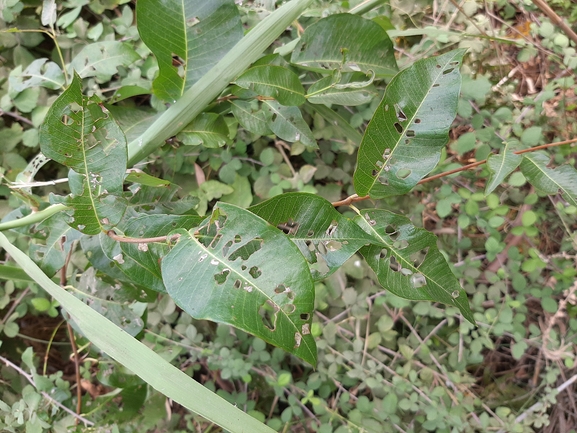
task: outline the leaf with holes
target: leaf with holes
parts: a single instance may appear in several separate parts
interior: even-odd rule
[[[218,62],[243,36],[243,28],[238,10],[233,0],[139,0],[136,6],[138,30],[143,41],[156,56],[159,67],[159,74],[153,83],[153,93],[161,99],[172,102],[176,100]]]
[[[408,218],[393,213],[385,210],[376,209],[362,211],[355,221],[362,229],[381,242],[384,247],[373,245],[363,247],[360,251],[377,276],[379,282],[384,288],[401,297],[412,300],[426,300],[438,302],[457,307],[468,321],[475,323],[468,301],[466,292],[462,289],[457,279],[450,269],[442,254],[438,249],[436,236],[424,229],[415,227]]]
[[[505,178],[519,166],[523,158],[521,155],[517,155],[510,147],[508,142],[499,154],[493,154],[488,157],[487,162],[487,167],[489,168],[490,174],[485,191],[485,195],[489,194],[498,186],[503,182]]]
[[[316,195],[305,193],[288,193],[274,197],[248,209],[283,231],[298,247],[309,263],[314,280],[319,280],[325,278],[341,266],[357,251],[362,247],[370,243],[379,241],[363,231],[357,225],[334,209],[331,203]]]
[[[251,132],[258,135],[269,135],[273,133],[268,125],[272,115],[272,111],[262,109],[262,108],[257,100],[250,101],[234,100],[231,103],[231,111],[242,127]]]
[[[214,113],[200,113],[189,125],[185,126],[177,136],[178,140],[182,141],[183,144],[196,146],[201,145],[207,148],[216,148],[224,146],[229,140],[228,136],[229,129],[225,120],[221,115]]]
[[[79,240],[82,234],[72,228],[64,221],[60,215],[56,214],[40,223],[36,229],[40,232],[47,232],[48,234],[45,245],[30,243],[30,256],[35,262],[47,275],[51,277],[60,269],[65,265],[66,258],[70,252],[73,242]]]
[[[40,58],[33,61],[22,72],[22,65],[16,67],[11,71],[9,79],[10,89],[16,92],[21,92],[28,88],[40,86],[55,90],[60,89],[64,86],[65,82],[63,71],[56,63],[49,61],[45,58]]]
[[[554,169],[546,167],[550,163],[550,158],[545,152],[537,152],[533,153],[525,154],[521,163],[521,170],[529,182],[539,190],[551,196],[560,192],[565,200],[573,206],[577,206],[577,170],[573,167],[569,165],[562,165]]]
[[[71,286],[74,295],[83,301],[93,309],[118,326],[131,336],[135,336],[141,332],[144,327],[144,321],[142,317],[146,310],[148,304],[134,301],[134,294],[131,288],[118,284],[111,284],[96,275],[96,270],[91,267],[81,273],[79,279]]]
[[[95,77],[98,82],[103,83],[109,81],[118,71],[118,67],[123,66],[128,66],[141,58],[129,44],[118,41],[103,41],[89,44],[84,47],[74,58],[70,64],[70,69],[74,71],[82,78]]]
[[[281,104],[287,106],[297,106],[305,103],[304,89],[298,76],[293,72],[287,68],[273,65],[259,65],[249,69],[238,78],[235,83],[242,88],[251,90],[260,95],[271,97],[275,99]]]
[[[181,236],[176,245],[162,260],[162,276],[168,292],[178,305],[196,319],[206,319],[231,325],[255,335],[315,365],[317,358],[315,341],[311,334],[311,329],[314,298],[314,288],[307,263],[297,247],[280,231],[262,219],[248,211],[229,204],[219,203],[209,218],[197,229],[189,231],[179,230]]]
[[[122,131],[108,111],[95,96],[89,98],[82,95],[82,80],[76,73],[70,86],[54,103],[48,112],[45,122],[40,129],[41,150],[44,155],[70,168],[69,181],[71,194],[64,202],[72,208],[72,218],[68,223],[74,228],[86,234],[94,234],[108,230],[118,223],[122,217],[126,208],[124,200],[120,197],[123,193],[123,180],[127,163],[126,139]]]
[[[308,125],[303,118],[299,107],[287,107],[282,105],[275,101],[264,101],[272,114],[271,119],[268,124],[269,128],[281,139],[291,142],[299,141],[304,144],[308,150],[313,150],[318,148],[316,141]]]
[[[465,50],[459,49],[439,56],[417,61],[413,65],[397,74],[386,88],[384,97],[367,128],[358,152],[357,167],[354,174],[354,185],[356,193],[360,196],[369,195],[373,198],[381,198],[403,194],[409,191],[438,164],[443,146],[448,142],[448,131],[455,117],[461,81],[459,69]]]
[[[300,39],[292,53],[291,62],[301,67],[319,72],[327,72],[327,70],[339,69],[343,72],[356,72],[361,71],[367,73],[371,71],[379,77],[391,77],[398,71],[392,42],[384,29],[375,22],[350,14],[336,14],[320,20],[308,27]]]

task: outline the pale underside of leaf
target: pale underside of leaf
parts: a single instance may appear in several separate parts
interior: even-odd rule
[[[566,164],[553,169],[547,167],[550,160],[549,156],[543,152],[530,153],[525,154],[521,163],[521,170],[532,185],[547,194],[553,195],[561,192],[565,200],[573,206],[577,206],[577,170],[573,167]]]
[[[485,195],[487,195],[503,182],[505,178],[519,166],[523,158],[521,155],[516,155],[507,143],[500,154],[494,155],[490,155],[487,160],[487,165],[491,173],[485,191]]]

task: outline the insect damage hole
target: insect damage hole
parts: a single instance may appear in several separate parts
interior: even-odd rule
[[[294,347],[295,349],[300,347],[302,340],[302,334],[298,332],[295,332],[295,343]]]
[[[259,309],[258,313],[261,318],[262,322],[265,327],[271,331],[275,331],[276,327],[276,323],[279,309],[279,307],[269,300],[268,300],[262,304]]]
[[[282,223],[277,225],[277,228],[282,231],[287,235],[291,235],[295,234],[298,230],[300,223],[296,222],[291,219],[289,219],[286,223]]]
[[[215,280],[218,285],[223,285],[226,281],[230,272],[230,270],[228,269],[224,269],[223,271],[219,273],[214,275],[214,278]]]

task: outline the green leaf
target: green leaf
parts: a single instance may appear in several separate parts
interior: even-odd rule
[[[102,83],[110,80],[112,76],[116,74],[119,66],[128,66],[141,58],[129,44],[118,41],[103,41],[92,43],[87,45],[75,56],[69,67],[76,72],[81,78],[95,77],[97,81]]]
[[[570,165],[562,165],[554,169],[548,168],[547,166],[550,160],[549,156],[543,152],[526,153],[521,164],[521,170],[529,182],[539,190],[546,194],[553,195],[561,192],[565,200],[573,206],[577,206],[577,170]]]
[[[233,0],[140,0],[136,6],[138,30],[143,41],[156,56],[159,66],[159,76],[153,81],[153,92],[158,98],[171,102],[175,101],[217,63],[243,36],[243,31],[239,13]]]
[[[316,141],[308,125],[303,118],[299,107],[287,107],[282,105],[275,101],[265,101],[266,106],[269,108],[272,114],[271,119],[268,124],[269,128],[281,139],[291,142],[299,141],[305,145],[308,150],[313,150],[318,148]]]
[[[486,185],[485,194],[486,195],[490,194],[496,187],[503,183],[504,179],[518,167],[523,159],[523,157],[514,153],[508,142],[499,154],[491,154],[487,160],[487,166],[490,172],[489,178]]]
[[[93,234],[108,230],[120,221],[125,210],[125,204],[119,197],[123,192],[123,182],[127,161],[126,141],[123,133],[106,108],[100,104],[96,96],[88,98],[83,96],[81,79],[76,73],[70,86],[54,103],[48,112],[45,122],[40,129],[41,150],[45,156],[70,168],[69,182],[71,193],[65,203],[72,207],[72,218],[68,223],[74,228],[86,234]]]
[[[105,317],[131,336],[135,336],[143,330],[144,326],[144,322],[141,318],[146,308],[146,304],[136,305],[132,291],[120,284],[110,284],[98,277],[95,269],[91,267],[83,271],[75,286],[74,293],[78,298],[85,302],[93,309]]]
[[[63,87],[65,82],[63,71],[56,63],[48,61],[45,57],[34,60],[24,71],[21,71],[21,66],[18,66],[11,71],[9,80],[11,91],[21,92],[28,88],[40,86],[55,90]]]
[[[0,232],[0,244],[18,264],[68,312],[73,320],[87,338],[109,356],[123,365],[165,395],[179,404],[230,431],[235,431],[240,424],[248,431],[256,433],[271,433],[275,431],[261,423],[209,390],[175,367],[149,348],[132,337],[68,292],[54,283],[21,251],[12,245],[4,235]]]
[[[43,221],[35,230],[48,233],[48,237],[45,245],[30,243],[30,256],[42,269],[48,276],[52,276],[65,265],[66,259],[74,242],[78,240],[82,235],[79,231],[75,230],[69,226],[61,216],[57,214]]]
[[[386,289],[400,297],[412,300],[425,300],[439,302],[457,307],[467,320],[474,324],[474,318],[469,306],[466,292],[461,288],[458,280],[452,272],[437,246],[437,240],[436,236],[424,229],[415,227],[408,218],[393,213],[385,210],[361,210],[361,215],[354,220],[362,229],[381,242],[385,247],[374,245],[363,247],[360,251],[377,276],[379,283]]]
[[[263,109],[262,108],[257,100],[250,101],[234,100],[231,103],[231,111],[242,127],[251,132],[258,135],[269,135],[273,133],[268,125],[272,115],[272,111]]]
[[[251,189],[251,185],[247,177],[235,174],[235,179],[231,186],[234,190],[232,193],[228,194],[222,196],[221,201],[233,204],[240,207],[245,208],[249,207],[252,203],[253,197]]]
[[[372,242],[380,242],[363,231],[354,223],[334,209],[330,202],[316,195],[305,193],[287,193],[275,197],[248,209],[283,231],[298,247],[309,263],[313,277],[316,281],[325,278],[341,266],[357,251],[362,247]]]
[[[329,105],[333,104],[351,106],[355,106],[369,103],[377,94],[374,87],[370,86],[372,79],[365,83],[335,83],[333,77],[328,76],[312,84],[309,88],[307,94],[307,98],[310,103],[317,104],[325,104]],[[355,84],[363,84],[361,88],[352,87],[348,87]],[[345,74],[350,78],[353,74]]]
[[[119,245],[122,255],[116,257],[116,264],[126,276],[135,283],[158,292],[166,292],[162,279],[160,267],[160,261],[169,251],[168,241],[162,242],[132,243],[120,242]],[[156,214],[157,215],[144,215],[129,219],[126,223],[119,227],[127,237],[140,238],[152,238],[167,235],[174,230],[180,228],[189,229],[198,225],[203,218],[192,215],[181,216]]]
[[[448,132],[456,114],[460,85],[459,65],[466,50],[458,49],[440,56],[417,61],[413,65],[397,74],[386,88],[384,97],[367,128],[359,149],[357,165],[354,176],[355,191],[360,196],[370,195],[373,199],[403,194],[409,191],[436,166],[440,158],[441,150],[448,140]]]
[[[249,69],[238,78],[235,83],[240,87],[251,90],[260,95],[272,97],[277,100],[280,104],[287,106],[298,106],[305,103],[304,89],[298,76],[293,72],[285,67],[270,65],[261,65]]]
[[[155,111],[121,106],[107,105],[107,107],[124,132],[127,141],[137,140],[155,120],[160,115]]]
[[[219,203],[210,217],[199,228],[188,232],[180,230],[181,236],[176,245],[162,261],[162,276],[168,292],[178,305],[197,319],[206,319],[231,325],[255,335],[270,343],[278,346],[315,366],[317,357],[315,342],[310,332],[314,299],[314,287],[307,264],[298,248],[281,232],[250,212],[229,204]]]
[[[207,148],[216,148],[224,146],[229,140],[228,136],[229,132],[228,126],[223,117],[215,113],[202,113],[197,117],[188,125],[181,130],[177,137],[183,144],[196,146],[201,145]]]
[[[300,39],[292,54],[291,62],[301,67],[323,73],[329,70],[338,69],[344,72],[373,72],[379,77],[392,77],[398,70],[394,54],[393,45],[386,31],[380,26],[374,22],[355,15],[345,14],[335,14],[323,19],[308,27]]]

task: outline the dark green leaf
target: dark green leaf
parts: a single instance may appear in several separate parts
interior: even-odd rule
[[[122,257],[116,256],[117,265],[125,275],[137,284],[159,292],[166,292],[162,279],[160,267],[160,261],[169,251],[168,241],[163,242],[131,243],[119,242]],[[201,217],[190,215],[183,216],[159,214],[155,215],[144,215],[130,219],[118,228],[124,232],[124,236],[138,238],[148,238],[164,236],[179,228],[189,229],[198,225],[202,221]]]
[[[392,77],[398,70],[394,54],[393,45],[385,30],[380,26],[372,21],[351,14],[335,14],[323,19],[308,27],[292,53],[291,62],[297,64],[302,67],[324,73],[328,70],[339,69],[343,72],[366,72],[372,71],[379,77]]]
[[[309,263],[313,277],[316,281],[325,278],[346,262],[357,250],[371,242],[379,242],[363,231],[354,223],[334,209],[330,202],[316,195],[305,193],[287,193],[275,197],[248,209],[283,231],[298,247]]]
[[[258,135],[269,135],[273,133],[268,125],[273,113],[267,109],[262,109],[258,101],[254,100],[253,101],[233,100],[231,103],[231,111],[242,127],[251,132]]]
[[[106,105],[120,126],[124,133],[127,141],[136,140],[155,120],[159,115],[157,112],[153,111],[122,106]]]
[[[357,166],[354,176],[355,192],[360,196],[370,195],[373,199],[403,194],[409,191],[427,174],[435,167],[440,158],[441,150],[448,140],[448,132],[456,114],[460,85],[459,65],[466,50],[459,49],[440,56],[418,61],[395,76],[386,89],[384,97],[367,128],[359,150]]]
[[[553,169],[547,167],[550,160],[549,156],[543,152],[526,153],[521,164],[521,170],[529,182],[539,190],[547,194],[553,195],[561,192],[563,198],[573,206],[577,206],[577,170],[573,167],[569,165],[562,165]]]
[[[68,223],[74,228],[86,234],[93,234],[108,230],[120,221],[125,210],[125,204],[119,197],[123,191],[123,182],[127,161],[127,153],[125,136],[108,111],[99,101],[97,97],[88,98],[83,96],[81,79],[76,73],[72,84],[52,105],[40,130],[41,149],[44,155],[70,168],[69,181],[71,195],[65,203],[72,207],[72,218]]]
[[[511,149],[508,142],[499,154],[493,154],[488,157],[487,163],[490,173],[489,179],[488,179],[485,191],[485,195],[487,195],[503,182],[505,178],[519,166],[523,158],[522,156],[514,153],[513,149]]]
[[[162,276],[168,292],[178,305],[194,317],[229,324],[253,334],[315,365],[317,357],[315,341],[311,334],[314,293],[314,287],[307,264],[298,248],[281,232],[250,212],[229,204],[219,203],[210,218],[199,228],[189,232],[183,231],[177,244],[162,261]]]
[[[202,113],[180,131],[176,138],[186,145],[201,145],[208,148],[216,148],[224,146],[229,140],[228,136],[229,132],[228,126],[223,117],[215,113]]]
[[[299,78],[295,73],[284,67],[271,65],[263,65],[250,68],[236,80],[236,84],[243,88],[251,90],[260,95],[271,97],[275,99],[281,104],[287,106],[298,106],[305,103],[304,89]]]
[[[291,142],[300,141],[310,150],[318,148],[316,141],[309,127],[302,117],[302,113],[298,107],[287,107],[280,104],[275,101],[265,101],[266,106],[270,109],[272,116],[268,124],[271,130],[281,139]]]
[[[81,78],[94,77],[100,82],[106,82],[110,80],[112,76],[116,74],[119,66],[128,66],[141,58],[129,44],[118,41],[103,41],[87,45],[75,56],[70,65],[70,66]]]
[[[428,300],[456,306],[467,320],[474,324],[474,318],[469,306],[466,292],[462,289],[457,279],[450,269],[443,256],[438,249],[436,236],[425,230],[414,226],[409,219],[385,210],[377,209],[362,211],[355,221],[362,229],[381,242],[385,247],[374,245],[363,247],[360,251],[377,276],[379,282],[384,288],[401,297],[412,300]]]
[[[144,42],[156,56],[159,66],[159,75],[153,83],[153,93],[161,99],[172,102],[176,100],[209,70],[243,37],[243,30],[238,10],[233,0],[139,0],[136,7],[138,30]]]

